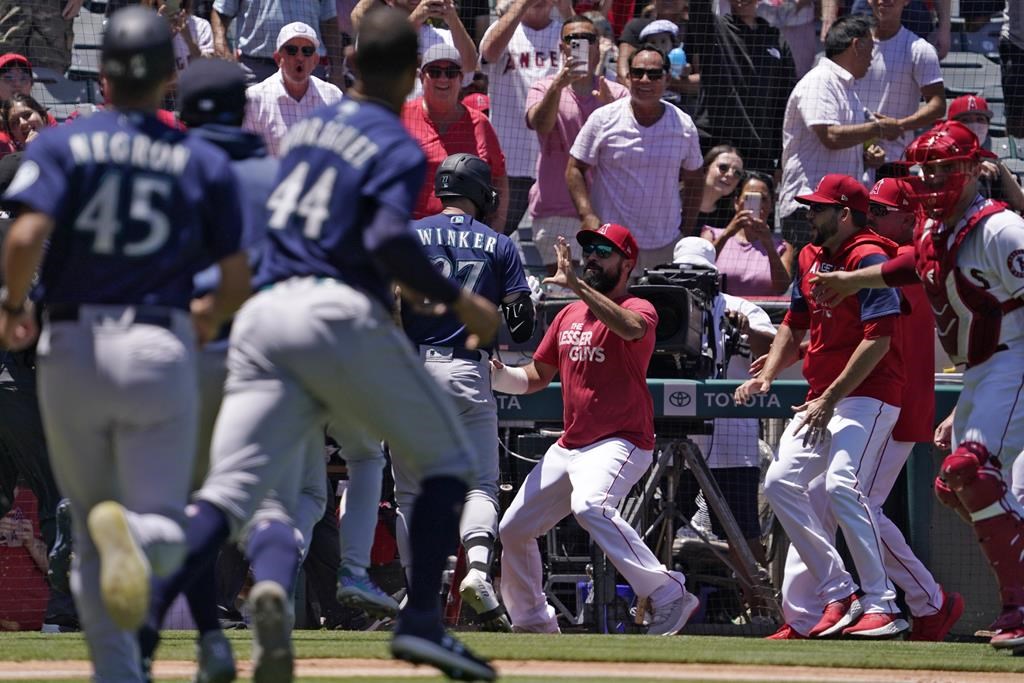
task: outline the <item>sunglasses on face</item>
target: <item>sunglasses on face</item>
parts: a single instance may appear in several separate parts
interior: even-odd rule
[[[300,47],[295,45],[286,45],[281,49],[289,56],[296,56],[300,50],[304,57],[312,57],[316,52],[316,48],[312,46],[304,46]]]
[[[809,204],[808,207],[809,212],[813,214],[822,213],[828,210],[833,209],[838,209],[843,208],[837,205],[829,204]]]
[[[601,259],[606,259],[610,257],[615,253],[615,249],[613,246],[606,244],[588,244],[582,246],[582,252],[585,257],[595,253]]]
[[[880,218],[884,217],[896,210],[895,209],[878,203],[871,203],[869,206],[869,211],[872,216]]]
[[[731,172],[738,176],[743,175],[743,169],[726,163],[719,163],[716,165],[720,174],[725,175],[729,174]]]
[[[429,66],[424,69],[425,73],[434,80],[443,76],[446,78],[451,79],[459,78],[462,72],[460,67],[456,66],[443,67],[433,66]]]
[[[593,33],[573,33],[563,37],[562,40],[567,44],[571,43],[574,40],[587,40],[592,44],[597,42],[597,35]]]
[[[664,69],[655,69],[629,68],[629,74],[632,79],[641,80],[646,75],[649,81],[657,81],[662,79],[664,75]]]

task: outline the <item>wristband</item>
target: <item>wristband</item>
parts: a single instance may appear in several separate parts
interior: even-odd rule
[[[529,386],[529,380],[525,370],[521,368],[504,366],[497,368],[491,365],[491,374],[492,390],[504,393],[517,395],[527,393]]]

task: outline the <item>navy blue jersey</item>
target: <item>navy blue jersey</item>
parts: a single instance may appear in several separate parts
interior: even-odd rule
[[[473,291],[498,305],[509,294],[530,291],[517,249],[509,237],[498,233],[467,215],[438,214],[413,222],[413,229],[431,260],[444,275],[462,288]],[[416,343],[457,346],[464,346],[467,334],[464,326],[455,314],[449,312],[442,316],[424,316],[410,312],[408,307],[402,307],[402,322],[407,335]]]
[[[242,210],[238,188],[226,154],[206,142],[168,127],[151,115],[137,112],[104,111],[43,132],[27,149],[25,158],[6,197],[52,217],[55,223],[41,271],[39,297],[44,303],[147,304],[187,309],[192,295],[193,275],[201,269],[239,250]]]
[[[292,127],[282,142],[283,156],[275,190],[268,199],[269,228],[255,283],[257,288],[295,276],[314,276],[337,279],[364,291],[386,304],[391,301],[387,277],[374,265],[368,245],[368,229],[381,206],[407,220],[425,175],[425,158],[416,142],[406,133],[396,113],[379,104],[350,98],[320,109]]]

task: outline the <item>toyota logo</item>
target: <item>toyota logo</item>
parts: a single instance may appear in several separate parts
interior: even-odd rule
[[[688,406],[692,401],[692,397],[689,393],[681,391],[676,391],[669,395],[669,402],[674,406],[680,408]]]

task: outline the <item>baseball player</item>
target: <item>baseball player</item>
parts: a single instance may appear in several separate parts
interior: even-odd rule
[[[426,369],[454,399],[463,426],[474,445],[478,478],[467,495],[459,528],[469,568],[459,591],[483,623],[502,630],[512,630],[506,613],[499,603],[490,580],[492,553],[498,525],[498,439],[497,406],[490,384],[489,352],[465,347],[466,328],[454,315],[426,316],[405,305],[402,311],[402,323],[407,335],[417,345]],[[416,221],[413,227],[426,253],[446,277],[500,305],[514,342],[527,342],[534,330],[534,309],[519,253],[509,237],[493,231],[483,222],[493,215],[498,199],[487,163],[478,157],[463,153],[450,156],[439,166],[434,178],[434,192],[444,207],[442,213]],[[394,467],[399,518],[398,535],[404,565],[409,565],[407,515],[411,514],[417,491],[416,482],[400,461]]]
[[[196,440],[196,337],[204,341],[249,293],[249,268],[240,244],[242,206],[227,156],[209,143],[164,126],[154,114],[174,73],[172,38],[167,22],[153,11],[135,7],[112,15],[103,38],[101,66],[114,108],[45,132],[33,143],[6,197],[25,206],[4,244],[3,262],[8,286],[0,305],[0,335],[9,347],[21,347],[35,338],[36,326],[26,299],[33,273],[42,260],[38,299],[44,305],[43,329],[38,346],[39,397],[57,483],[71,500],[76,556],[72,585],[98,681],[142,681],[135,631],[147,612],[150,572],[161,576],[176,569],[186,552],[182,527]],[[211,262],[220,264],[221,281],[214,293],[189,311],[193,274]]]
[[[942,641],[963,613],[964,601],[958,593],[946,593],[910,548],[899,529],[884,513],[882,507],[915,444],[931,440],[934,421],[934,324],[923,288],[914,286],[902,289],[911,311],[900,318],[903,361],[907,377],[902,394],[900,414],[890,438],[884,446],[876,473],[866,492],[876,520],[883,547],[883,560],[886,573],[904,592],[912,620],[911,640]],[[787,558],[782,594],[786,624],[768,639],[796,639],[805,637],[817,622],[825,606],[818,597],[815,580],[798,554],[792,551]],[[898,253],[910,249],[916,204],[901,181],[888,177],[876,183],[869,194],[870,224],[877,233],[901,245]],[[814,479],[809,494],[817,507],[826,509],[825,528],[834,531],[837,521],[828,506],[823,477]]]
[[[956,408],[952,431],[955,450],[943,461],[935,486],[938,498],[973,525],[982,549],[997,578],[1004,609],[993,625],[992,646],[1024,650],[1024,507],[1010,493],[1001,473],[1002,462],[1014,459],[1013,481],[1024,479],[1024,458],[1017,457],[1024,447],[1024,380],[1021,375],[1024,359],[1024,220],[1000,203],[983,199],[978,193],[979,165],[990,153],[981,148],[975,135],[960,122],[942,122],[915,140],[904,154],[913,174],[905,179],[923,208],[914,232],[914,253],[902,255],[891,263],[855,273],[819,274],[816,284],[838,298],[857,288],[922,283],[931,305],[940,341],[953,362],[964,368],[963,387]]]
[[[654,347],[658,317],[651,302],[628,294],[628,279],[640,251],[633,235],[622,225],[606,224],[595,230],[581,230],[576,237],[583,249],[583,278],[576,276],[568,245],[559,237],[557,273],[544,281],[569,288],[582,299],[563,308],[552,322],[529,365],[514,369],[492,359],[492,387],[509,395],[536,392],[549,384],[557,372],[561,376],[564,432],[527,477],[501,521],[499,532],[503,547],[501,593],[515,629],[520,631],[558,633],[554,607],[548,604],[542,588],[542,565],[536,540],[571,512],[629,583],[639,598],[649,598],[651,617],[647,632],[652,635],[672,635],[681,630],[700,602],[685,589],[685,577],[679,572],[666,570],[636,532],[619,514],[616,506],[651,465],[654,444],[653,407],[645,376]]]
[[[910,627],[899,615],[894,588],[883,567],[883,545],[874,508],[866,502],[880,466],[882,452],[899,415],[904,377],[901,360],[899,327],[900,301],[896,290],[867,290],[835,307],[824,306],[810,295],[809,278],[815,273],[862,268],[894,257],[896,244],[866,229],[869,204],[867,190],[850,176],[830,174],[823,177],[814,193],[797,197],[809,210],[813,241],[801,251],[790,309],[781,325],[763,370],[736,390],[737,402],[768,391],[774,378],[798,356],[800,343],[808,329],[811,335],[802,370],[810,386],[806,402],[793,408],[796,414],[781,437],[777,456],[765,475],[764,493],[791,541],[790,555],[799,555],[813,579],[813,593],[824,609],[808,633],[814,638],[841,634],[867,638],[892,637]],[[855,585],[836,550],[830,512],[841,527],[855,563],[864,594],[858,602]],[[815,486],[823,486],[826,496],[811,496]]]
[[[410,289],[452,308],[468,327],[467,346],[490,343],[499,319],[495,305],[442,277],[425,256],[407,222],[424,170],[424,156],[401,126],[397,115],[416,75],[417,36],[401,13],[383,7],[365,18],[355,60],[360,76],[345,101],[319,109],[288,132],[276,186],[266,202],[271,215],[255,281],[258,291],[243,307],[232,324],[225,394],[213,436],[211,472],[197,495],[188,527],[189,569],[210,562],[228,535],[237,537],[272,489],[275,512],[253,526],[245,543],[255,582],[249,596],[253,630],[254,680],[261,683],[291,682],[294,667],[286,604],[298,567],[301,540],[295,533],[295,510],[304,459],[312,457],[304,443],[328,422],[344,443],[361,443],[370,435],[386,438],[421,480],[420,513],[412,518],[413,569],[407,604],[399,618],[390,650],[398,658],[435,665],[451,676],[467,680],[494,680],[495,671],[443,631],[438,598],[442,568],[455,540],[467,483],[475,478],[471,449],[450,400],[429,376],[390,316],[391,294],[384,273],[393,274]],[[171,589],[185,587],[191,577],[182,570]]]

